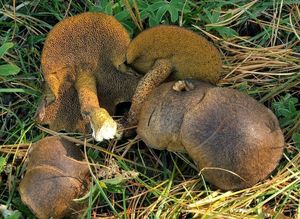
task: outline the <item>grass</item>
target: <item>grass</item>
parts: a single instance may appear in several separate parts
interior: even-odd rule
[[[24,163],[30,145],[45,136],[58,134],[78,144],[86,153],[91,164],[91,170],[94,176],[90,191],[87,195],[88,206],[83,213],[86,218],[98,217],[147,218],[300,218],[300,109],[299,105],[300,85],[300,0],[285,0],[248,1],[244,0],[216,1],[181,1],[177,0],[165,1],[154,0],[138,1],[134,8],[128,1],[113,1],[109,0],[99,1],[47,1],[43,0],[21,1],[2,0],[0,4],[0,160],[0,206],[8,206],[10,210],[15,210],[13,216],[33,217],[29,210],[21,203],[17,188],[25,169]],[[266,180],[251,188],[235,192],[225,192],[215,189],[209,185],[198,175],[195,166],[187,155],[150,149],[137,139],[120,142],[113,141],[96,144],[91,138],[85,139],[81,134],[63,133],[56,133],[34,123],[33,118],[41,93],[43,79],[40,68],[40,56],[44,40],[52,26],[67,16],[71,16],[85,11],[99,11],[114,15],[127,29],[133,37],[141,30],[160,23],[180,25],[193,30],[204,36],[214,43],[222,53],[224,62],[222,79],[218,85],[237,89],[250,95],[271,109],[277,116],[285,135],[286,147],[282,160],[272,175]],[[110,179],[101,178],[98,173],[105,167],[113,173]]]

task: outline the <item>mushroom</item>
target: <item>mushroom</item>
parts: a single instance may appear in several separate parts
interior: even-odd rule
[[[143,103],[154,88],[167,79],[196,79],[206,81],[215,84],[219,80],[222,64],[219,52],[216,48],[203,37],[189,30],[175,26],[161,25],[145,30],[133,39],[128,48],[126,56],[127,60],[127,63],[139,72],[145,74],[143,78],[138,84],[136,91],[132,99],[132,103],[127,120],[128,126],[137,124],[140,111],[143,105]]]
[[[130,41],[128,34],[122,26],[114,17],[100,13],[93,13],[87,12],[63,20],[54,26],[48,35],[43,48],[41,64],[46,83],[43,96],[36,115],[36,120],[40,123],[49,125],[51,129],[58,130],[88,132],[91,127],[93,130],[93,137],[98,141],[105,139],[110,139],[117,135],[117,124],[110,115],[113,115],[117,104],[130,101],[140,77],[133,72],[124,64],[125,60],[126,51]],[[101,98],[101,108],[100,105],[100,96]]]
[[[22,201],[31,209],[38,218],[61,218],[66,215],[71,213],[74,209],[78,209],[82,208],[82,204],[74,202],[73,199],[78,198],[86,192],[89,181],[89,170],[88,165],[78,147],[77,147],[72,143],[59,137],[46,137],[32,145],[29,154],[28,164],[26,173],[20,184],[19,189]]]
[[[187,80],[181,81],[164,83],[153,91],[143,105],[139,119],[137,133],[148,146],[158,149],[165,149],[172,151],[187,152],[197,165],[201,173],[207,181],[224,190],[235,190],[250,187],[264,179],[274,170],[282,156],[284,145],[284,138],[277,119],[270,110],[250,97],[233,89],[216,87],[201,81]]]

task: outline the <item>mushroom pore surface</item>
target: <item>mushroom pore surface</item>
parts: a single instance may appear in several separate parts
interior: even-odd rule
[[[196,33],[187,29],[176,26],[168,25],[161,25],[147,29],[142,32],[130,42],[127,52],[127,62],[140,72],[147,73],[154,65],[155,61],[162,59],[168,60],[173,67],[172,78],[179,79],[191,78],[216,83],[219,79],[222,64],[219,51],[207,40],[203,37]]]
[[[114,17],[101,13],[86,12],[81,14],[66,18],[55,25],[50,31],[44,44],[41,60],[41,65],[45,82],[45,87],[39,107],[36,114],[36,119],[39,123],[49,125],[50,128],[57,131],[63,130],[72,132],[77,131],[88,133],[90,130],[89,119],[84,116],[97,110],[101,107],[105,109],[109,114],[113,115],[117,104],[130,101],[140,78],[123,70],[120,66],[123,66],[127,49],[130,39],[126,29]],[[80,80],[79,74],[85,76],[88,80]],[[94,122],[98,124],[99,120]]]

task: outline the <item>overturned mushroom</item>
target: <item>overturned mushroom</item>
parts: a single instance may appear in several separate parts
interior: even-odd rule
[[[60,218],[76,209],[81,208],[81,204],[73,202],[73,199],[80,197],[87,190],[89,171],[87,162],[84,159],[80,150],[72,143],[64,139],[57,137],[46,137],[33,145],[29,154],[29,159],[26,173],[20,184],[19,190],[22,200],[34,213],[39,218]]]
[[[96,140],[100,141],[113,138],[117,133],[117,124],[111,117],[115,110],[116,105],[122,102],[129,102],[135,90],[139,77],[124,64],[126,52],[130,39],[128,34],[122,26],[114,17],[100,13],[93,13],[87,12],[63,20],[54,26],[48,35],[43,50],[41,64],[46,83],[43,97],[37,112],[36,118],[39,123],[48,124],[51,129],[58,130],[88,132],[91,127],[93,130],[93,135]]]
[[[216,48],[203,37],[189,30],[175,26],[161,25],[144,31],[135,38],[132,41],[129,45],[126,56],[128,64],[145,75],[138,85],[135,93],[132,99],[132,105],[128,114],[128,125],[136,125],[139,113],[144,101],[153,89],[168,78],[179,79],[196,79],[206,81],[215,84],[219,80],[222,64],[219,52]]]
[[[137,132],[147,145],[157,149],[167,149],[171,151],[187,152],[197,164],[205,179],[209,182],[224,190],[235,190],[252,186],[259,181],[265,179],[274,169],[282,156],[284,145],[284,138],[277,119],[270,110],[250,97],[232,89],[215,87],[200,81],[178,81],[163,84],[154,90],[144,104],[139,119]]]

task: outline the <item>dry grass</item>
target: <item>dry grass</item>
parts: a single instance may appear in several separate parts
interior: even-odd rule
[[[47,135],[59,135],[77,144],[84,150],[90,162],[93,175],[93,185],[86,197],[88,207],[83,214],[88,218],[96,217],[147,218],[300,218],[300,143],[294,139],[300,132],[300,112],[299,103],[295,104],[296,111],[286,116],[291,120],[282,126],[286,141],[286,150],[279,166],[269,178],[251,188],[234,192],[230,191],[226,192],[218,190],[207,184],[198,173],[195,166],[187,155],[154,150],[147,147],[137,139],[120,142],[114,141],[96,144],[90,137],[72,133],[58,133],[37,125],[32,120],[40,94],[42,80],[39,64],[42,43],[51,26],[65,17],[88,10],[106,11],[111,4],[113,14],[128,10],[131,6],[118,1],[108,1],[106,9],[91,1],[81,2],[70,1],[66,2],[56,1],[49,3],[45,1],[12,2],[0,3],[0,24],[1,44],[8,41],[15,43],[16,47],[3,57],[0,63],[15,63],[23,70],[16,76],[0,76],[0,144],[0,154],[7,162],[0,176],[0,203],[22,212],[25,217],[31,215],[20,202],[17,187],[25,168],[24,164],[27,153],[32,143]],[[222,52],[224,61],[223,76],[219,85],[233,88],[249,94],[276,112],[275,102],[284,105],[283,98],[290,94],[287,100],[300,97],[300,13],[299,2],[286,3],[282,1],[234,1],[226,3],[219,1],[204,1],[196,4],[191,2],[188,12],[180,12],[177,24],[181,24],[196,31],[210,39]],[[136,33],[138,29],[146,28],[151,15],[145,15],[145,7],[137,1],[137,5],[122,21],[126,27]],[[204,7],[218,18],[213,22],[206,22],[207,17],[203,12]],[[228,36],[225,32],[224,27],[233,29],[238,35]],[[104,168],[111,173],[110,179],[100,174]],[[165,14],[162,18],[162,22],[170,22],[169,15]],[[285,117],[278,114],[279,121],[284,121]],[[114,160],[118,166],[111,167]],[[135,172],[140,174],[135,176]]]

